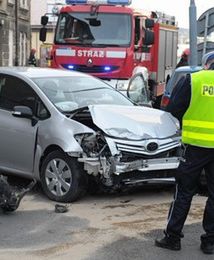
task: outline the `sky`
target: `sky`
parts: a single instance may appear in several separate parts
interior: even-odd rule
[[[188,28],[189,26],[189,12],[190,0],[138,0],[132,0],[132,5],[139,8],[146,10],[156,11],[160,11],[170,15],[175,16],[178,23],[178,27],[183,28]],[[195,0],[195,4],[197,9],[197,18],[199,18],[201,14],[210,8],[214,7],[214,0]]]

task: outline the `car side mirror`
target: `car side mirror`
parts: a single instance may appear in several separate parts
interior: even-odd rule
[[[14,117],[24,118],[31,119],[32,123],[32,126],[36,125],[36,124],[38,121],[38,119],[34,116],[31,108],[27,106],[15,106],[13,111],[12,114]]]
[[[15,105],[14,110],[12,113],[13,116],[16,117],[25,118],[32,119],[33,115],[32,109],[26,106],[16,106]]]

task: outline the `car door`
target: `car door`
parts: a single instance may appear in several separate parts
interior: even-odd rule
[[[34,110],[35,106],[35,99],[37,95],[31,87],[24,81],[16,77],[4,74],[0,74],[0,168],[8,170],[20,171],[23,173],[30,174],[33,170],[34,155],[35,149],[36,135],[38,124],[32,125],[32,121],[31,119],[16,117],[13,116],[13,111],[15,106],[27,106]]]

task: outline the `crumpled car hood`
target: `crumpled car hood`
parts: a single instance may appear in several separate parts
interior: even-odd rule
[[[123,138],[133,140],[137,140],[153,138],[166,138],[174,135],[178,132],[178,128],[179,124],[177,119],[176,119],[170,114],[166,112],[159,110],[145,107],[131,106],[105,105],[90,105],[89,108],[94,124],[104,131],[108,135],[118,138]]]

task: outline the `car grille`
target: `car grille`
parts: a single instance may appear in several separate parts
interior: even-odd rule
[[[117,141],[115,142],[116,146],[119,151],[124,152],[127,154],[132,154],[145,155],[154,157],[154,155],[162,153],[170,150],[178,146],[179,146],[179,144],[177,140],[176,141],[172,141],[168,143],[160,144],[157,150],[153,152],[148,152],[144,146],[140,145],[136,145],[124,143],[121,143]]]
[[[120,68],[117,66],[110,66],[110,70],[109,71],[105,71],[105,66],[94,66],[78,65],[73,65],[73,68],[71,69],[69,69],[69,65],[67,64],[61,64],[62,67],[69,70],[78,71],[88,73],[99,73],[110,72],[118,70]]]
[[[170,150],[153,155],[140,154],[125,152],[121,152],[122,155],[121,162],[129,162],[134,161],[140,159],[145,159],[145,160],[149,159],[162,158],[177,157],[178,155],[177,147]]]

